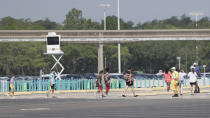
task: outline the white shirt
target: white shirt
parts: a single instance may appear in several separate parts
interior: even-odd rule
[[[193,83],[197,81],[197,76],[196,72],[192,73],[194,72],[189,72],[188,75],[190,84],[191,83]]]
[[[179,77],[180,81],[183,81],[184,79],[184,77],[186,74],[187,73],[179,72]]]

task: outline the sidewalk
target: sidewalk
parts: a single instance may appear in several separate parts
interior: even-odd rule
[[[132,97],[132,94],[130,88],[127,94],[127,97],[122,97],[122,91],[125,89],[116,89],[110,90],[110,92],[108,96],[103,98],[100,95],[96,94],[96,90],[77,90],[59,91],[55,91],[55,94],[56,98],[65,99],[65,98],[80,99],[169,99],[173,98],[171,97],[173,93],[171,92],[166,92],[166,88],[165,87],[162,87],[158,88],[137,88],[135,89],[137,97]],[[44,91],[37,91],[35,92],[16,92],[14,97],[8,96],[8,93],[0,93],[0,99],[38,99],[45,98],[47,99],[52,97],[48,92]],[[200,87],[201,90],[200,93],[194,95],[190,95],[190,91],[189,87],[185,87],[184,90],[184,94],[181,96],[174,99],[210,99],[210,90],[210,86],[206,86],[204,87]]]

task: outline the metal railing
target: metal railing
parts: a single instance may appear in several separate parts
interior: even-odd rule
[[[95,87],[96,79],[67,79],[65,80],[56,80],[55,89],[55,90],[59,91],[68,90],[93,90],[97,89],[96,85]],[[15,80],[14,84],[15,92],[24,92],[43,91],[49,91],[50,89],[50,81],[48,80]],[[157,79],[140,79],[136,78],[134,82],[134,87],[137,88],[148,88],[161,87],[165,87],[166,85],[166,84],[163,78]],[[111,79],[110,88],[112,89],[116,89],[125,88],[126,84],[124,80],[122,79]],[[10,86],[9,81],[5,80],[0,80],[0,92],[9,92],[10,90]],[[202,79],[198,79],[198,82],[199,86],[209,86],[210,84],[210,78],[200,78]],[[190,80],[186,79],[184,81],[184,86],[190,86],[189,81]],[[104,81],[103,82],[103,88],[106,88]]]

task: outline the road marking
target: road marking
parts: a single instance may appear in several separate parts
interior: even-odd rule
[[[26,111],[38,111],[47,110],[51,110],[48,108],[33,108],[29,109],[21,109],[19,110]]]

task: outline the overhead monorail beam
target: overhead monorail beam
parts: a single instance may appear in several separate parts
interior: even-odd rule
[[[61,35],[61,41],[69,42],[74,43],[122,43],[131,42],[146,41],[150,41],[171,40],[210,40],[210,29],[181,29],[177,30],[119,30],[121,31],[113,30],[109,30],[105,31],[101,30],[72,30],[74,31],[68,30],[0,30],[0,42],[40,42],[45,41],[47,33],[50,32],[55,32],[60,35]]]
[[[186,40],[192,41],[195,40],[210,40],[210,37],[203,37],[205,38],[197,37],[182,37],[178,38],[67,38],[69,39],[65,38],[62,38],[61,40],[62,42],[79,43],[125,43],[132,42],[149,41],[168,41],[179,40],[181,41],[182,39],[183,41]],[[6,39],[0,38],[0,42],[42,42],[46,41],[45,38],[40,39],[36,38],[32,39],[33,38],[28,39],[30,38],[14,39]]]

